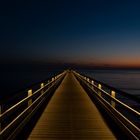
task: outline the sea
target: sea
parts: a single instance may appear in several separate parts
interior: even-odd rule
[[[0,99],[1,99],[7,96],[14,96],[15,93],[16,95],[18,91],[26,88],[33,84],[46,79],[63,70],[64,68],[51,67],[51,69],[49,66],[39,65],[33,66],[35,65],[9,65],[7,66],[2,66],[0,70],[1,77],[0,80]],[[105,83],[112,86],[134,95],[140,97],[140,70],[138,69],[136,70],[130,69],[85,69],[79,69],[80,72],[87,75],[88,76],[92,77],[92,78]]]
[[[118,89],[120,89],[130,94],[134,95],[138,97],[140,97],[140,69],[95,69],[91,70],[92,69],[88,70],[81,70],[81,73],[83,73],[87,75],[88,76],[92,77],[92,78],[107,84]]]
[[[9,98],[15,95],[16,94],[18,94],[18,92],[26,89],[27,88],[28,88],[34,84],[38,83],[39,82],[45,81],[51,77],[62,71],[62,68],[58,68],[51,66],[42,65],[36,64],[38,65],[30,64],[12,64],[6,65],[5,64],[0,67],[0,101],[4,100],[2,99],[7,97]]]

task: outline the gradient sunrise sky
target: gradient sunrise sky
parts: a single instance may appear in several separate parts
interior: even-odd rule
[[[49,62],[62,63],[68,63],[89,65],[112,66],[140,66],[140,0],[43,0],[15,0],[17,1],[6,0],[0,4],[1,6],[1,17],[0,28],[1,32],[0,57],[0,61],[3,62],[11,63],[12,61],[39,62],[45,63]]]

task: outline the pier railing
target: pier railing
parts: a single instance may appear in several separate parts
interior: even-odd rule
[[[74,73],[76,77],[83,86],[88,89],[89,92],[91,97],[93,98],[102,106],[113,120],[117,123],[119,127],[123,129],[130,138],[135,139],[139,139],[140,137],[140,111],[139,113],[140,105],[139,100],[134,100],[128,96],[127,97],[123,96],[124,94],[124,93],[122,90],[123,93],[121,96],[120,89],[118,94],[118,89],[116,89],[107,85],[97,81],[92,78],[90,78],[75,71],[74,72]],[[134,104],[134,108],[133,106]]]
[[[65,71],[53,77],[46,83],[40,83],[40,88],[34,91],[31,89],[28,90],[27,96],[9,108],[5,110],[2,113],[2,108],[1,110],[2,105],[0,105],[0,139],[5,140],[3,139],[8,139],[10,140],[15,138],[18,133],[20,133],[21,129],[25,126],[32,116],[37,112],[40,107],[50,95],[52,93],[51,90],[54,90],[60,83],[64,77],[66,73]]]

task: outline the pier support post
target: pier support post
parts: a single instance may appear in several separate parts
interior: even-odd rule
[[[98,88],[101,89],[102,87],[102,85],[100,84],[98,84]],[[99,96],[101,96],[101,91],[99,89],[98,92]]]
[[[45,93],[44,92],[44,88],[43,90],[44,86],[44,83],[41,83],[41,89],[42,87],[41,94]]]
[[[28,91],[28,97],[32,95],[32,89],[31,89],[29,90]],[[32,100],[31,98],[28,102],[28,106],[30,106],[32,104]]]
[[[111,95],[114,99],[115,97],[115,93],[116,95],[115,91],[111,91]],[[115,101],[111,100],[111,104],[115,109]]]

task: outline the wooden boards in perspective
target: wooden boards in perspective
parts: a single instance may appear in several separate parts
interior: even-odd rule
[[[81,140],[85,139],[86,140],[101,139],[105,140],[106,139],[116,139],[114,135],[104,121],[104,120],[96,107],[90,99],[87,94],[81,86],[74,76],[72,72],[68,72],[61,84],[55,92],[54,96],[53,96],[48,105],[41,116],[28,138],[30,140],[39,140],[43,139],[52,140],[58,140],[56,139],[63,140],[67,140],[69,139],[74,140],[78,139]]]

